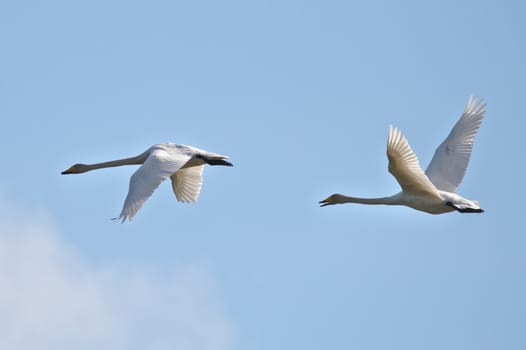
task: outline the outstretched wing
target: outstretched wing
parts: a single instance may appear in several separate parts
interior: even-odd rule
[[[185,165],[192,156],[192,154],[187,152],[177,152],[172,149],[160,146],[153,146],[150,154],[144,163],[131,177],[129,187],[129,191],[118,219],[131,221],[133,217],[143,205],[147,199],[151,196],[155,189],[167,178],[175,173],[179,169]]]
[[[389,134],[387,148],[387,154],[389,162],[388,169],[391,174],[395,177],[405,193],[431,196],[440,198],[438,192],[421,168],[416,156],[410,147],[406,139],[398,129],[391,126],[389,130]]]
[[[194,202],[198,199],[202,185],[202,175],[205,164],[201,165],[187,167],[177,170],[171,177],[172,183],[172,187],[175,195],[178,201],[185,202]]]
[[[436,150],[434,155],[426,171],[427,176],[435,186],[437,188],[444,191],[454,192],[463,179],[471,156],[474,140],[478,131],[485,113],[485,104],[476,97],[471,96],[461,117],[448,136]]]

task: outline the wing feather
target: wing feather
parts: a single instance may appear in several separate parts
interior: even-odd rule
[[[204,167],[204,163],[202,165],[187,167],[177,170],[171,177],[172,183],[172,187],[175,195],[178,201],[185,202],[196,202],[199,196],[202,186],[202,175]]]
[[[463,179],[471,156],[474,140],[479,129],[485,113],[485,103],[474,96],[470,96],[468,102],[462,115],[448,136],[436,150],[432,159],[426,171],[427,176],[436,187],[441,190],[450,192],[454,192]]]
[[[124,222],[127,218],[130,223],[133,217],[158,187],[164,180],[175,173],[179,169],[185,165],[192,156],[189,152],[178,152],[166,147],[162,147],[162,145],[158,145],[153,147],[148,157],[144,163],[132,176],[130,181],[128,194],[126,198],[121,212],[118,218]]]
[[[397,128],[390,126],[387,148],[387,154],[389,162],[388,170],[396,179],[405,193],[412,194],[422,194],[440,197],[436,189],[420,167],[418,160],[402,133]]]

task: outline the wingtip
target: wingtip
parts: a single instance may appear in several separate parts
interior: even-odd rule
[[[468,99],[468,101],[466,105],[464,113],[471,113],[475,114],[480,113],[484,113],[485,111],[486,104],[484,100],[480,98],[473,94],[471,94]]]
[[[127,218],[129,223],[130,221],[131,223],[131,219],[126,215],[123,215],[116,217],[109,219],[114,222],[118,222],[120,219],[122,225],[123,224],[124,224]]]
[[[389,128],[389,137],[392,138],[399,135],[403,135],[402,134],[401,130],[397,127],[393,125],[390,125]]]

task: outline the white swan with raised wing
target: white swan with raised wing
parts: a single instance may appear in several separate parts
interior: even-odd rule
[[[469,162],[475,137],[478,131],[485,113],[485,104],[475,97],[471,96],[461,117],[445,140],[437,149],[432,160],[425,172],[421,168],[417,158],[402,133],[396,128],[390,127],[387,145],[388,169],[401,186],[402,191],[392,196],[379,198],[361,198],[335,194],[319,202],[323,206],[347,203],[397,205],[402,205],[433,214],[439,214],[456,211],[463,213],[482,213],[483,211],[477,201],[464,198],[454,192],[463,178]]]

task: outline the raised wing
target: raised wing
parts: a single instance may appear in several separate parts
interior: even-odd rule
[[[454,192],[463,179],[471,156],[474,140],[478,131],[485,113],[485,104],[476,97],[471,96],[461,117],[448,136],[436,150],[434,155],[426,171],[427,176],[435,186],[437,188],[444,191]]]
[[[391,174],[395,177],[405,193],[422,195],[423,194],[440,198],[438,192],[421,168],[416,156],[410,147],[407,141],[400,131],[396,128],[391,126],[389,130],[389,134],[387,148],[387,154],[389,162],[388,169]]]
[[[164,147],[161,145],[153,146],[150,154],[144,163],[131,177],[129,187],[129,191],[124,203],[121,213],[117,219],[122,219],[123,223],[127,218],[130,223],[133,217],[160,184],[164,180],[175,173],[179,169],[185,165],[191,158],[193,154],[186,152],[180,152],[168,147]]]
[[[194,202],[198,199],[202,185],[202,175],[204,167],[204,164],[201,165],[188,167],[177,170],[171,177],[172,183],[172,187],[175,195],[178,201],[185,202]]]

